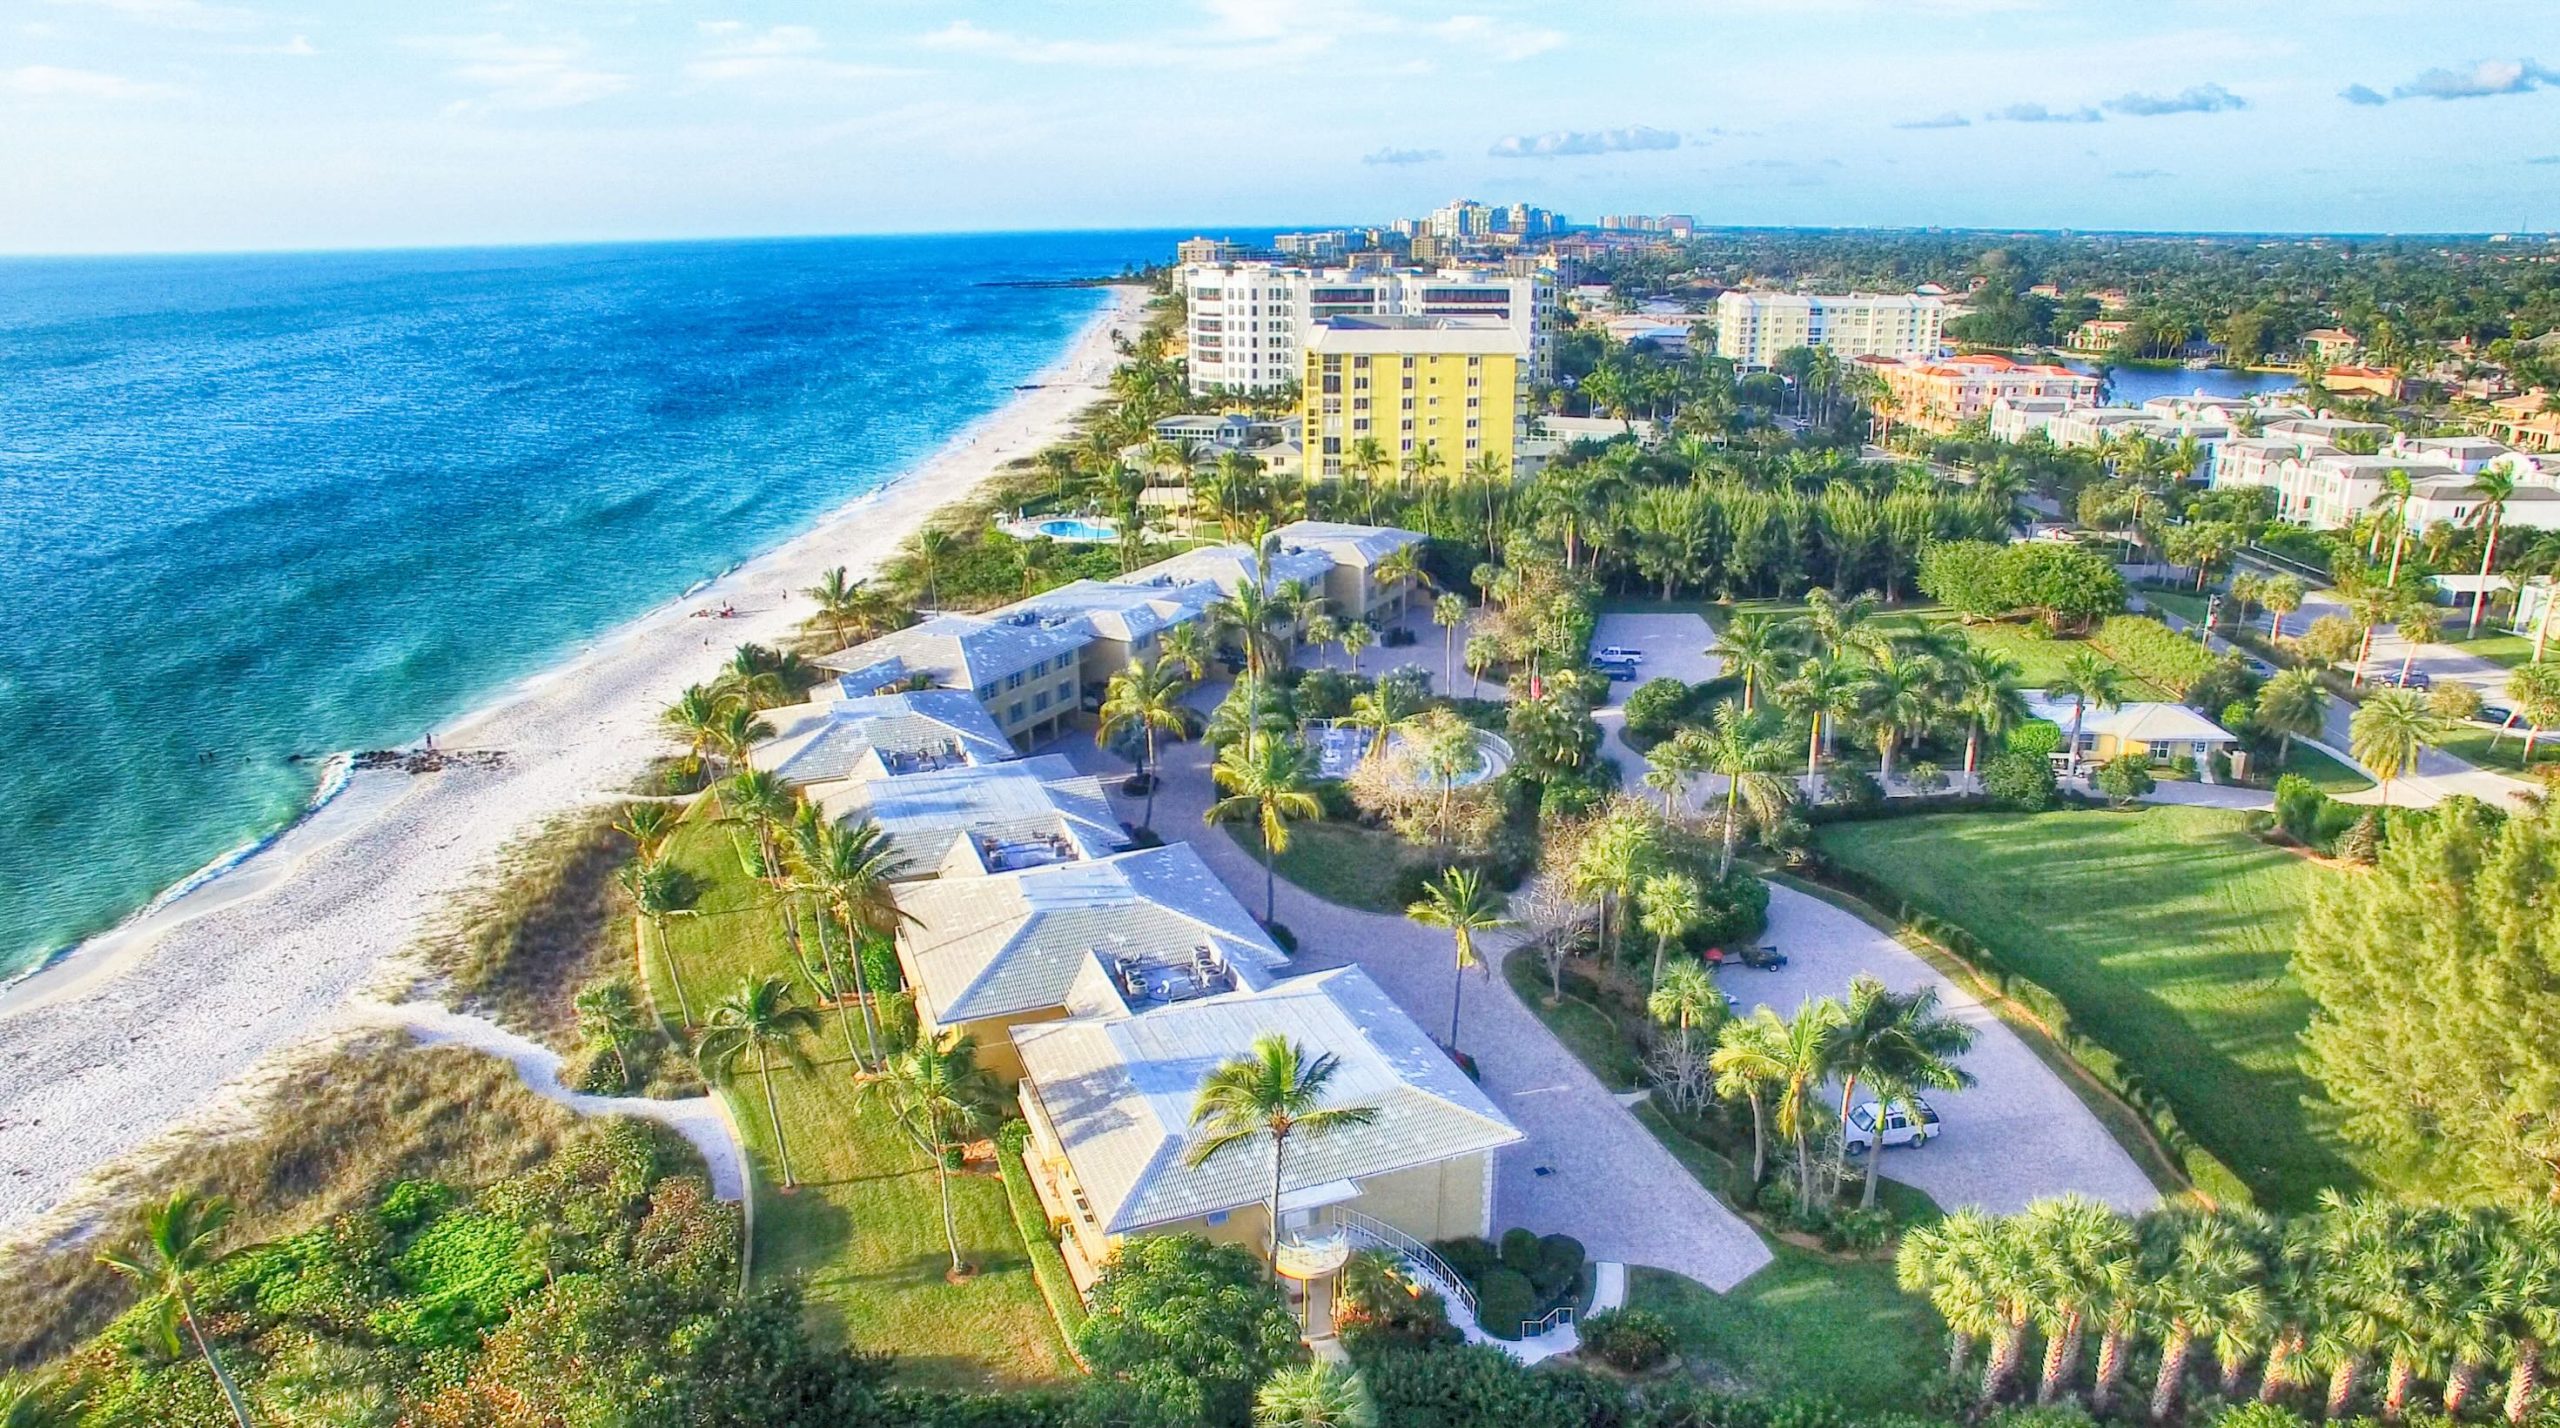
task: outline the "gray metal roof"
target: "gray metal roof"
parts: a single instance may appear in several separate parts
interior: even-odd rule
[[[796,786],[910,773],[909,761],[955,759],[976,765],[1012,760],[1016,751],[974,696],[959,690],[936,689],[809,703],[766,711],[778,733],[750,751],[751,763]]]
[[[1286,1161],[1284,1192],[1346,1179],[1355,1181],[1516,1143],[1525,1137],[1400,1008],[1357,966],[1283,980],[1261,991],[1242,991],[1117,1018],[1082,1017],[1014,1029],[1030,1085],[1103,1229],[1116,1234],[1258,1203],[1269,1187],[1267,1141],[1236,1145],[1195,1168],[1185,1158],[1201,1137],[1188,1125],[1198,1086],[1218,1065],[1247,1053],[1257,1036],[1275,1032],[1299,1044],[1308,1055],[1332,1053],[1341,1063],[1328,1091],[1331,1105],[1373,1107],[1373,1123],[1294,1138]]]
[[[1092,641],[1092,631],[1080,621],[1046,625],[1034,617],[1017,621],[947,614],[816,659],[816,664],[831,670],[850,672],[884,666],[892,661],[907,674],[923,674],[945,687],[974,689],[1024,669],[1048,656],[1073,653]]]
[[[981,878],[910,884],[899,889],[898,904],[911,920],[899,933],[927,1012],[944,1024],[1074,1005],[1078,979],[1102,957],[1181,958],[1204,946],[1253,986],[1286,965],[1286,956],[1185,842],[1084,863],[1062,864]]]
[[[1253,583],[1258,569],[1252,548],[1241,543],[1197,548],[1127,574],[1120,583],[1126,585],[1208,585],[1218,594],[1230,594]],[[1302,580],[1311,583],[1319,582],[1333,569],[1333,556],[1322,549],[1275,549],[1270,565],[1272,581]]]
[[[916,774],[839,787],[823,794],[818,803],[824,816],[843,822],[867,817],[877,821],[906,859],[905,876],[927,876],[941,869],[959,844],[990,838],[1005,843],[1042,838],[1061,838],[1079,860],[1099,859],[1123,848],[1128,840],[1097,778],[1079,773],[1063,755],[1047,754],[1005,763]]]
[[[1087,579],[1075,581],[993,612],[991,618],[1026,616],[1046,622],[1080,621],[1092,635],[1127,642],[1139,641],[1180,623],[1198,619],[1219,592],[1212,587],[1152,584],[1131,580],[1108,582]]]
[[[1302,520],[1280,528],[1271,534],[1284,546],[1324,550],[1339,564],[1369,566],[1399,547],[1424,541],[1426,536],[1410,530],[1324,521]]]

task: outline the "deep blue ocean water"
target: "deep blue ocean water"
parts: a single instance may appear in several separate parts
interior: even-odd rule
[[[1169,255],[1175,235],[1119,233],[715,243],[277,256],[0,262],[0,979],[118,920],[219,855],[288,824],[312,797],[320,768],[291,757],[410,742],[611,626],[777,542],[929,452],[1053,359],[1105,298],[1096,290],[990,285],[1106,274]]]

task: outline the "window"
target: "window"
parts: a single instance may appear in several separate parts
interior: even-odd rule
[[[1023,720],[1025,713],[1025,707],[1023,701],[1015,700],[1009,705],[1006,719],[1007,723],[1018,723]]]
[[[1023,683],[1025,676],[1023,672],[1018,671],[1006,677],[1005,688],[1009,690],[1019,688]]]
[[[992,704],[998,692],[996,685],[991,684],[979,687],[975,691],[975,696],[984,704]]]
[[[1034,713],[1043,712],[1050,706],[1052,696],[1048,691],[1044,690],[1035,694],[1032,703],[1032,709]]]

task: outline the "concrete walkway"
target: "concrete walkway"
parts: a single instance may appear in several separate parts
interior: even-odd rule
[[[1502,976],[1481,970],[1467,974],[1459,1045],[1479,1060],[1483,1089],[1528,1136],[1526,1143],[1501,1153],[1497,1179],[1495,1229],[1521,1226],[1580,1239],[1592,1259],[1661,1267],[1726,1292],[1771,1259],[1758,1233],[1709,1193],[1515,996]],[[1281,881],[1276,914],[1300,942],[1296,971],[1357,963],[1433,1036],[1447,1036],[1453,990],[1452,947],[1448,934],[1397,918],[1340,907]],[[1166,839],[1188,840],[1251,911],[1263,907],[1264,868],[1225,831],[1203,822],[1211,794],[1204,746],[1188,742],[1165,750],[1154,825]],[[1116,810],[1134,825],[1141,805],[1116,790],[1128,767],[1081,738],[1052,745],[1085,770],[1107,776]],[[1224,688],[1200,690],[1196,702],[1213,707]],[[1488,938],[1485,953],[1497,958],[1513,944]]]
[[[1900,942],[1826,901],[1772,884],[1769,940],[1790,958],[1786,966],[1767,972],[1736,967],[1718,973],[1719,981],[1748,1010],[1764,1004],[1785,1017],[1816,996],[1844,997],[1855,974],[1872,974],[1896,992],[1934,986],[1947,1013],[1973,1028],[1977,1040],[1960,1064],[1978,1080],[1973,1088],[1927,1095],[1946,1123],[1940,1136],[1924,1149],[1887,1152],[1882,1174],[1923,1190],[1949,1211],[1969,1204],[2000,1213],[2014,1213],[2036,1200],[2075,1190],[2127,1211],[2148,1210],[2160,1199],[2149,1178],[2067,1085],[1997,1016]],[[1837,1085],[1828,1091],[1836,1110]]]
[[[704,1156],[714,1194],[723,1201],[741,1201],[747,1180],[738,1135],[717,1095],[674,1099],[596,1096],[570,1091],[559,1081],[560,1056],[548,1048],[483,1018],[462,1014],[430,1001],[397,1004],[368,1004],[364,1009],[366,1022],[403,1028],[423,1045],[458,1044],[509,1061],[527,1089],[582,1116],[625,1115],[659,1121],[679,1133]]]

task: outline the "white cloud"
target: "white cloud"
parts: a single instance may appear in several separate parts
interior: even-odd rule
[[[0,72],[0,91],[36,98],[66,98],[111,101],[141,100],[171,97],[184,91],[172,86],[137,80],[107,72],[45,65],[31,65]]]
[[[2530,59],[2482,61],[2464,70],[2430,69],[2392,91],[2393,98],[2427,98],[2446,100],[2527,93],[2542,85],[2560,86],[2560,74]]]
[[[238,54],[302,57],[316,56],[320,52],[307,35],[295,34],[288,40],[275,44],[242,44],[226,46],[227,52]]]
[[[1542,158],[1590,156],[1629,152],[1678,149],[1681,138],[1677,132],[1642,126],[1596,131],[1553,131],[1541,134],[1509,136],[1499,140],[1488,150],[1489,156],[1500,158]]]
[[[1914,130],[1947,129],[1969,127],[1972,122],[1960,113],[1950,110],[1932,117],[1895,122],[1895,129]]]
[[[696,84],[752,83],[762,85],[806,85],[903,73],[895,68],[830,59],[825,55],[826,43],[816,28],[802,25],[776,25],[757,31],[736,21],[702,22],[699,32],[716,42],[699,57],[684,66],[684,77]]]
[[[2148,117],[2187,113],[2212,113],[2250,108],[2250,102],[2216,82],[2190,87],[2177,94],[2165,95],[2132,92],[2104,102],[2104,108],[2129,116]]]
[[[585,60],[585,46],[579,41],[520,42],[495,34],[413,40],[412,46],[453,60],[448,78],[482,92],[478,98],[458,101],[447,109],[451,114],[562,109],[588,104],[627,90],[632,82],[628,75],[591,66]]]
[[[1437,162],[1445,157],[1442,151],[1437,149],[1399,148],[1388,146],[1364,155],[1361,160],[1364,165],[1377,166],[1406,166]]]
[[[2103,117],[2097,109],[2085,106],[2076,110],[2055,110],[2035,101],[2012,104],[1986,115],[1986,119],[2019,123],[2054,124],[2099,123]]]

